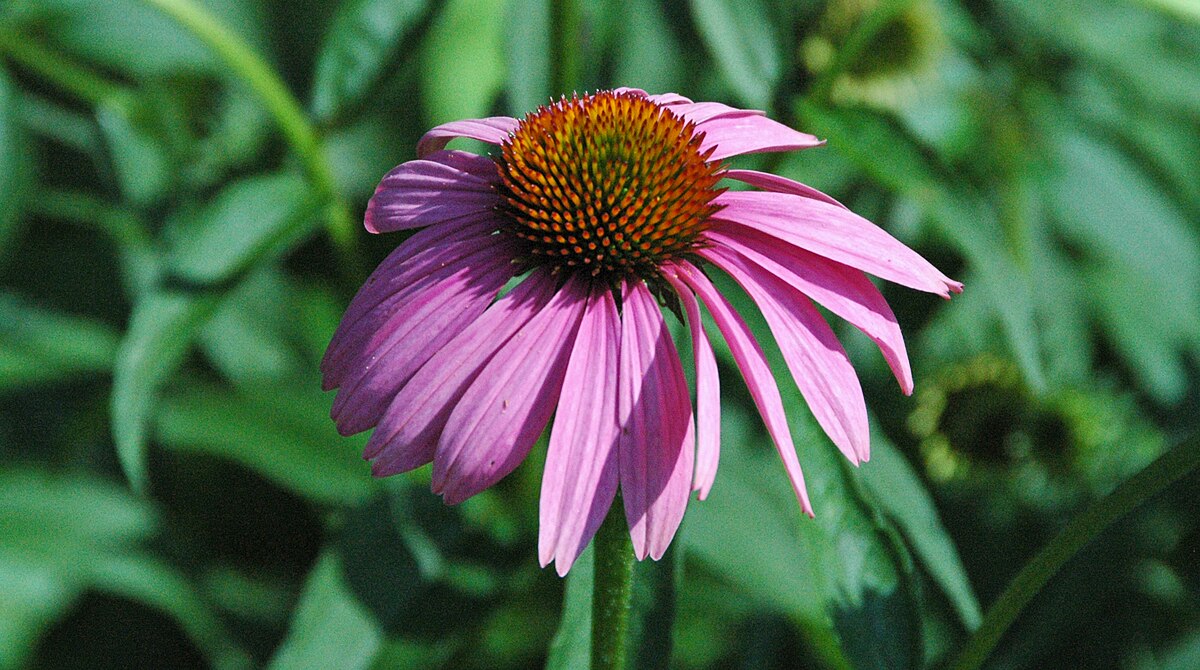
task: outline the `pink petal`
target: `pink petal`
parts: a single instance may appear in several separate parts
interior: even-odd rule
[[[446,422],[458,402],[484,367],[507,341],[553,298],[556,279],[544,271],[535,271],[501,298],[431,358],[396,395],[367,444],[363,456],[372,460],[371,472],[378,477],[408,471],[431,461]]]
[[[623,294],[618,405],[620,433],[620,475],[626,515],[636,556],[640,561],[648,555],[657,560],[664,554],[681,521],[688,501],[693,469],[693,431],[690,399],[680,360],[655,299],[643,282],[626,283]]]
[[[860,271],[792,246],[775,242],[770,236],[740,224],[718,222],[715,227],[706,232],[706,237],[713,243],[734,251],[768,272],[778,277],[858,328],[878,345],[905,394],[911,394],[913,386],[912,374],[902,333],[894,314],[874,284]]]
[[[812,517],[813,513],[779,393],[764,354],[746,324],[703,274],[691,264],[676,262],[663,267],[663,275],[674,284],[683,283],[692,288],[707,306],[729,347],[783,462],[790,482],[804,512]]]
[[[711,147],[716,147],[708,160],[713,161],[733,156],[755,153],[804,149],[822,145],[823,141],[811,135],[803,133],[770,119],[755,111],[734,110],[723,114],[719,114],[697,124],[696,132],[705,134],[699,150],[703,153]],[[712,105],[718,103],[699,103]]]
[[[775,276],[732,252],[719,247],[700,250],[699,254],[731,275],[755,301],[766,319],[797,385],[819,423],[846,457],[855,465],[869,459],[869,427],[863,394],[856,374],[843,348],[826,321],[806,297]]]
[[[758,110],[740,109],[716,102],[706,102],[694,103],[688,101],[684,103],[676,103],[671,105],[671,112],[687,121],[699,124],[718,117],[738,117],[751,116],[764,117],[766,113]]]
[[[668,274],[667,280],[671,282],[685,309],[692,339],[695,363],[697,409],[696,413],[697,431],[696,461],[693,490],[699,491],[699,500],[706,499],[714,481],[719,462],[720,430],[720,396],[717,366],[711,345],[702,325],[698,302],[693,291]]]
[[[364,219],[365,228],[372,233],[392,232],[404,229],[429,226],[468,215],[492,212],[500,201],[494,187],[497,177],[496,165],[488,158],[460,151],[438,151],[422,159],[410,161],[397,166],[382,179],[369,202]]]
[[[769,173],[752,170],[733,169],[724,171],[723,177],[738,180],[761,189],[774,192],[789,193],[821,201],[844,208],[846,207],[830,196],[814,188],[784,177]]]
[[[448,504],[456,504],[493,485],[519,465],[545,427],[554,409],[554,401],[559,397],[573,341],[587,301],[588,291],[583,279],[572,277],[556,294],[549,304],[528,321],[481,370],[448,418],[435,454],[432,483],[434,492],[442,493]]]
[[[379,477],[418,468],[433,459],[438,439],[452,410],[483,368],[517,331],[546,306],[554,294],[556,280],[546,272],[536,271],[498,300],[480,317],[466,325],[453,339],[434,354],[396,395],[367,444],[363,457],[373,459],[372,472]]]
[[[744,224],[800,248],[902,285],[948,297],[950,291],[961,292],[963,285],[948,278],[918,254],[872,223],[845,209],[828,203],[788,193],[727,191],[713,201],[725,207],[712,218]]]
[[[387,325],[415,292],[422,291],[461,264],[467,256],[495,246],[497,241],[492,232],[495,227],[494,217],[490,214],[473,222],[452,227],[448,224],[425,229],[412,236],[390,254],[370,276],[351,302],[326,350],[320,368],[324,376],[323,389],[329,390],[343,384],[346,376],[350,374],[356,360],[362,357],[372,338],[377,342],[386,335]]]
[[[688,104],[692,102],[691,100],[675,93],[670,93],[651,95],[639,88],[623,87],[618,87],[612,91],[617,94],[626,93],[632,93],[648,99],[653,102],[661,106],[668,106],[680,104]]]
[[[430,130],[422,137],[417,146],[417,155],[422,158],[436,151],[442,150],[451,139],[458,137],[470,138],[492,144],[499,145],[515,131],[519,121],[510,117],[498,116],[479,119],[470,119],[451,122],[440,125]]]
[[[377,424],[383,412],[402,385],[443,345],[456,335],[463,323],[468,323],[479,316],[513,274],[512,251],[504,244],[465,257],[458,263],[432,275],[428,286],[411,294],[410,298],[397,306],[394,314],[364,346],[361,355],[348,363],[344,382],[333,403],[332,416],[342,434],[348,435],[363,431]]]
[[[550,438],[540,497],[539,559],[543,567],[555,559],[558,575],[564,576],[592,538],[612,505],[618,485],[618,452],[617,393],[620,333],[620,320],[613,297],[607,288],[594,288],[583,316],[566,371]]]

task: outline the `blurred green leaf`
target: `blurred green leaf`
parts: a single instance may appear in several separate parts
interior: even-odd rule
[[[662,4],[648,0],[630,0],[625,3],[619,19],[623,24],[616,39],[614,80],[625,86],[642,88],[651,93],[684,90],[688,60],[697,55],[686,51],[678,38]]]
[[[287,637],[276,653],[268,667],[274,670],[322,669],[335,667],[351,670],[368,668],[382,643],[382,631],[345,585],[340,561],[335,553],[325,553],[318,560],[309,577],[297,608]]]
[[[238,670],[252,667],[250,657],[234,643],[224,625],[211,608],[184,577],[166,563],[143,556],[118,556],[96,561],[88,567],[89,576],[94,587],[150,606],[172,617],[206,655],[214,668],[221,670]]]
[[[28,165],[25,155],[22,123],[19,117],[19,94],[4,68],[0,65],[0,264],[4,259],[5,251],[12,248],[11,241],[19,219],[31,172],[27,169]]]
[[[21,668],[45,625],[58,616],[88,583],[88,569],[95,562],[126,552],[153,531],[156,519],[148,506],[111,484],[86,475],[57,474],[24,468],[0,469],[0,668]]]
[[[591,651],[591,619],[594,564],[594,550],[590,543],[573,565],[566,579],[559,626],[548,651],[546,670],[570,670],[589,666]]]
[[[107,372],[112,368],[119,336],[105,325],[90,320],[41,309],[25,303],[12,296],[0,293],[0,390],[10,390],[33,384],[56,381],[82,374]]]
[[[312,107],[318,118],[328,120],[360,102],[387,71],[397,54],[405,50],[419,21],[425,14],[429,4],[427,0],[351,0],[340,5],[318,55],[312,91]]]
[[[692,14],[698,30],[705,41],[709,52],[719,67],[727,85],[735,92],[743,103],[759,109],[770,109],[774,88],[781,74],[779,48],[775,40],[775,26],[762,0],[690,0]]]
[[[542,105],[548,104],[554,94],[550,89],[551,74],[550,53],[550,4],[542,0],[508,0],[505,20],[505,42],[506,64],[508,73],[506,90],[508,106],[507,113],[518,118]]]
[[[288,489],[317,502],[349,505],[361,502],[377,488],[360,456],[365,439],[348,439],[339,436],[328,416],[332,397],[321,392],[316,379],[299,378],[283,383],[248,384],[234,392],[205,385],[191,384],[164,399],[157,418],[157,436],[166,447],[185,452],[207,453],[235,461]]]
[[[313,215],[318,199],[304,178],[297,174],[286,172],[277,174],[249,177],[224,188],[207,206],[176,221],[170,233],[173,242],[168,253],[168,267],[179,277],[191,282],[206,284],[228,281],[260,260],[264,255],[288,248],[313,231],[320,222]]]
[[[295,321],[298,300],[278,270],[268,267],[249,276],[227,296],[200,333],[200,345],[207,356],[223,374],[236,383],[260,383],[271,380],[277,381],[298,374],[304,362],[300,359],[298,325]]]
[[[1051,145],[1056,154],[1058,170],[1045,186],[1059,228],[1082,252],[1097,290],[1090,292],[1118,349],[1131,361],[1149,391],[1162,402],[1178,401],[1186,391],[1186,377],[1180,352],[1189,350],[1200,356],[1200,235],[1157,185],[1140,168],[1113,146],[1070,130],[1055,137]]]
[[[872,460],[857,473],[884,513],[898,528],[918,559],[952,603],[964,627],[969,631],[977,628],[981,620],[981,611],[956,548],[942,523],[929,493],[901,453],[877,430],[873,430],[871,436]]]
[[[216,60],[200,42],[167,17],[140,0],[11,0],[0,16],[0,22],[24,29],[49,33],[52,42],[77,55],[104,66],[142,78],[149,78],[184,71],[202,71],[214,74],[220,73]],[[209,9],[259,47],[266,44],[260,5],[239,0],[199,0]]]
[[[159,129],[155,128],[151,115],[154,109],[129,99],[115,99],[102,104],[96,111],[97,120],[106,142],[118,183],[125,196],[136,205],[151,205],[166,195],[174,179],[173,161]]]
[[[505,80],[505,60],[503,31],[507,0],[447,0],[446,5],[431,27],[422,44],[421,91],[428,121],[437,124],[462,119],[483,117],[489,114]]]
[[[146,296],[135,305],[128,330],[117,352],[110,408],[113,434],[118,456],[124,471],[136,491],[145,491],[147,483],[146,456],[149,423],[162,385],[177,369],[188,352],[201,325],[211,314],[218,301],[213,295],[199,296],[166,292],[158,292]]]

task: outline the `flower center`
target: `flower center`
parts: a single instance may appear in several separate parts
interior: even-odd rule
[[[660,263],[691,249],[709,217],[720,208],[710,202],[723,190],[715,188],[723,170],[719,162],[706,161],[712,150],[700,153],[701,136],[694,132],[696,126],[637,94],[606,92],[563,100],[526,115],[496,158],[501,182],[502,209],[509,215],[510,223],[504,230],[526,243],[526,262],[559,270],[568,268],[613,280],[629,277],[653,278]]]

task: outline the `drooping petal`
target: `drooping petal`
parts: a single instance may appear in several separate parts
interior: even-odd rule
[[[355,368],[355,362],[366,354],[368,343],[386,337],[388,325],[413,294],[430,288],[431,284],[450,273],[467,257],[482,250],[494,248],[498,240],[491,234],[495,225],[494,217],[489,215],[455,227],[445,225],[425,229],[414,235],[389,255],[369,277],[350,303],[323,357],[320,368],[323,374],[323,389],[328,390],[341,386]]]
[[[437,151],[421,159],[406,162],[394,168],[381,180],[368,204],[364,219],[365,228],[372,233],[392,232],[410,228],[424,227],[466,216],[482,213],[490,213],[500,201],[494,187],[497,177],[495,163],[484,157],[460,151]]]
[[[588,290],[584,280],[572,276],[546,306],[528,321],[483,368],[448,417],[435,454],[432,482],[433,490],[443,494],[447,504],[456,504],[491,486],[512,471],[524,458],[545,427],[554,409],[554,400],[559,397],[571,349],[587,300]]]
[[[620,476],[626,515],[636,555],[640,561],[646,557],[661,558],[679,526],[690,494],[694,455],[691,403],[680,360],[655,299],[642,281],[626,283],[623,293],[618,404],[620,435]]]
[[[364,345],[363,354],[352,362],[333,405],[332,416],[341,434],[350,435],[375,426],[395,394],[422,365],[460,330],[462,325],[478,317],[513,275],[512,251],[502,243],[465,257],[456,264],[434,274],[428,286],[411,294],[395,311],[391,317]]]
[[[714,481],[719,461],[720,429],[720,393],[717,366],[713,351],[702,324],[698,303],[692,290],[672,276],[668,274],[667,279],[676,291],[685,310],[693,344],[696,381],[696,419],[697,443],[693,490],[699,491],[699,500],[706,499]]]
[[[719,112],[714,106],[720,103],[695,103],[706,107],[698,113],[704,115],[713,114],[697,124],[695,133],[705,133],[700,148],[701,153],[715,147],[708,160],[716,160],[744,154],[805,149],[821,145],[825,142],[807,133],[800,132],[766,117],[760,111],[728,109],[732,111]],[[670,110],[689,118],[684,105],[676,105]]]
[[[417,145],[417,157],[423,157],[445,148],[450,140],[459,137],[474,139],[499,146],[516,128],[519,121],[513,117],[498,116],[485,118],[454,121],[440,125],[426,132]]]
[[[745,191],[727,191],[713,200],[724,208],[712,218],[747,225],[800,248],[902,285],[948,297],[950,292],[962,292],[962,283],[951,280],[918,254],[872,223],[845,209],[828,203],[789,193]]]
[[[664,267],[663,273],[672,283],[681,282],[690,287],[707,306],[729,347],[783,462],[790,482],[804,512],[812,517],[813,511],[806,489],[800,464],[797,457],[779,392],[764,354],[746,324],[706,277],[691,264],[676,261]]]
[[[821,315],[806,297],[769,272],[726,249],[714,246],[698,253],[725,271],[739,283],[760,308],[781,350],[796,383],[818,422],[845,456],[855,465],[869,459],[869,427],[863,393],[855,371],[835,334]]]
[[[778,277],[858,328],[878,345],[905,395],[911,394],[913,386],[912,374],[901,330],[893,312],[879,291],[862,272],[791,245],[772,243],[774,238],[746,226],[725,222],[719,222],[705,234],[712,243],[731,250]]]
[[[420,467],[433,459],[439,437],[451,412],[482,369],[516,332],[545,307],[554,294],[555,280],[547,271],[536,271],[491,305],[483,315],[463,327],[457,335],[433,355],[400,390],[388,407],[365,449],[364,457],[372,460],[372,472],[377,476],[390,475]]]
[[[722,174],[726,178],[738,180],[761,189],[774,192],[789,193],[821,201],[844,208],[845,206],[830,196],[814,188],[787,178],[769,173],[752,170],[740,169],[729,169]]]
[[[550,437],[539,502],[539,560],[543,567],[555,559],[558,575],[564,576],[592,538],[612,505],[618,485],[618,452],[617,393],[620,333],[620,320],[612,294],[606,287],[593,289],[570,355]]]

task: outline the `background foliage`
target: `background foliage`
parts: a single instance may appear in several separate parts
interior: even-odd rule
[[[314,369],[356,284],[401,238],[368,236],[356,222],[381,174],[412,156],[417,137],[433,123],[493,113],[521,114],[550,99],[550,12],[544,0],[5,0],[0,14],[0,668],[214,667],[218,668],[573,667],[586,655],[587,556],[565,584],[535,561],[538,456],[495,488],[453,509],[426,491],[428,472],[372,481],[359,455],[365,439],[336,435]],[[915,668],[932,666],[959,645],[1015,571],[1074,514],[1200,426],[1200,10],[1188,0],[1025,2],[1014,0],[693,0],[683,3],[585,1],[580,42],[585,89],[624,84],[757,108],[830,141],[822,149],[742,161],[819,186],[921,251],[968,288],[951,303],[885,286],[910,341],[918,392],[902,397],[869,340],[841,326],[874,413],[873,461],[852,469],[814,426],[795,388],[783,388],[818,516],[802,518],[726,351],[719,350],[726,392],[721,473],[709,501],[692,505],[669,559],[681,567],[677,580],[660,564],[640,564],[635,621],[638,665],[689,668]],[[1035,600],[987,667],[1193,668],[1200,666],[1200,479],[1194,474],[1099,537]]]

